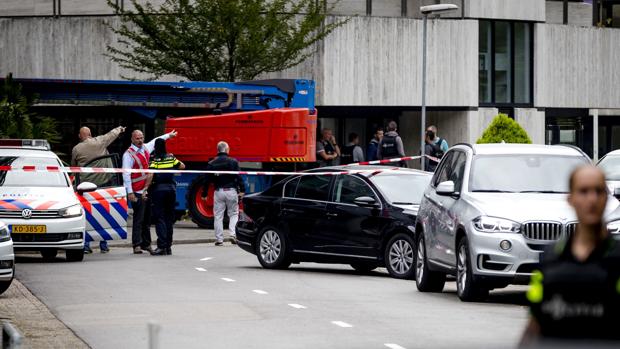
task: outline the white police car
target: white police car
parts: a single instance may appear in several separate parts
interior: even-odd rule
[[[123,239],[127,238],[127,204],[120,174],[92,173],[81,173],[72,178],[60,170],[63,166],[59,158],[50,149],[46,140],[0,140],[0,220],[7,224],[12,237],[15,250],[27,250],[40,251],[43,257],[50,259],[55,257],[59,250],[65,250],[67,261],[82,261],[84,254],[84,241]],[[92,160],[89,167],[114,167],[115,154]]]
[[[8,228],[4,223],[0,222],[0,294],[4,293],[8,289],[12,282],[14,275],[14,257],[13,244]]]

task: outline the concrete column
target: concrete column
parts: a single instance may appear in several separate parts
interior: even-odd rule
[[[495,116],[497,116],[499,112],[497,108],[479,108],[478,111],[473,111],[468,114],[469,122],[468,138],[468,142],[472,143],[476,143]]]
[[[514,115],[516,120],[526,131],[534,144],[545,144],[545,111],[539,111],[535,108],[515,108]]]
[[[597,109],[590,109],[590,115],[592,115],[593,121],[593,159],[595,162],[598,161],[599,157],[599,110]]]

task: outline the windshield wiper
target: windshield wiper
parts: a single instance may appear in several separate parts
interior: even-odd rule
[[[536,193],[553,194],[566,194],[569,192],[562,191],[544,190],[527,190],[525,191],[521,191],[518,193]]]
[[[493,189],[480,189],[478,190],[472,190],[472,192],[478,192],[495,193],[514,193],[514,191],[509,191]]]
[[[392,202],[393,205],[414,205],[414,203],[410,202]]]

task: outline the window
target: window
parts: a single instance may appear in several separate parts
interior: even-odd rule
[[[61,172],[15,171],[0,171],[0,186],[5,187],[68,187],[69,183],[65,174]],[[5,166],[11,166],[20,169],[32,166],[37,170],[45,170],[48,166],[53,167],[62,167],[57,159],[44,157],[0,156],[0,165]]]
[[[462,188],[464,174],[466,162],[466,155],[461,152],[455,152],[452,163],[450,172],[449,180],[454,182],[455,186],[455,191],[460,192]]]
[[[330,177],[322,176],[307,175],[300,178],[295,194],[295,198],[312,200],[327,201],[328,199],[328,193],[329,189]]]
[[[289,181],[285,184],[284,191],[284,197],[287,197],[291,198],[295,197],[295,192],[299,181],[299,177],[298,177]]]
[[[373,191],[362,179],[352,176],[347,175],[345,176],[339,176],[337,179],[333,197],[335,202],[349,204],[353,204],[356,198],[364,196],[371,197],[378,201]]]
[[[452,160],[455,154],[454,150],[453,152],[449,152],[443,157],[438,169],[437,169],[433,179],[433,186],[435,187],[442,182],[449,180],[449,174]]]
[[[532,93],[532,51],[533,35],[532,24],[527,22],[516,22],[481,20],[479,26],[479,100],[481,104],[511,104],[532,105]]]

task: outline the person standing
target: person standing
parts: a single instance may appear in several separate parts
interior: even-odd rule
[[[150,173],[147,179],[146,188],[143,193],[143,197],[151,201],[152,215],[156,225],[157,243],[157,249],[150,254],[154,255],[172,255],[171,247],[173,239],[173,228],[175,216],[176,190],[176,184],[173,173],[158,173],[154,174]],[[155,140],[154,150],[151,156],[150,169],[163,170],[181,170],[185,169],[185,165],[174,156],[166,151],[166,141],[160,138]]]
[[[145,205],[142,195],[146,185],[147,174],[142,172],[135,173],[123,172],[123,181],[127,194],[128,200],[131,204],[133,211],[132,236],[133,254],[141,254],[145,251],[152,252],[151,243],[150,229],[143,229],[143,221]],[[129,169],[140,170],[149,168],[150,153],[153,153],[155,141],[159,139],[167,140],[176,136],[177,132],[174,130],[169,133],[156,138],[147,143],[144,143],[144,136],[141,130],[133,130],[131,138],[132,143],[123,155],[122,162],[122,169]]]
[[[343,165],[360,162],[364,161],[364,154],[363,150],[359,145],[359,136],[355,133],[349,133],[349,143],[342,149],[341,154],[341,164]]]
[[[428,127],[427,126],[426,133],[436,146],[438,146],[439,150],[443,156],[448,150],[449,148],[448,142],[443,138],[439,137],[437,131],[438,133],[436,125],[432,125]],[[441,158],[441,155],[440,157],[437,158]]]
[[[111,130],[107,133],[96,137],[92,137],[91,130],[85,126],[80,128],[78,136],[81,142],[73,147],[71,158],[71,166],[82,167],[94,159],[102,156],[109,155],[107,148],[112,143],[125,131],[125,127],[119,126]],[[107,181],[109,175],[103,174],[84,174],[86,178],[98,185]],[[110,251],[106,240],[101,240],[99,243],[101,253],[106,253]],[[90,241],[86,241],[84,247],[84,252],[87,254],[93,253],[90,247]]]
[[[215,246],[223,246],[223,234],[224,226],[223,222],[225,210],[228,214],[229,222],[229,228],[232,245],[237,243],[235,230],[238,219],[239,211],[239,198],[243,196],[245,189],[242,177],[237,174],[208,174],[204,183],[204,187],[202,193],[202,200],[206,200],[209,190],[209,184],[213,182],[214,188],[214,213],[215,219],[214,223],[215,237],[216,239]],[[237,160],[229,156],[230,149],[228,144],[221,140],[217,145],[218,155],[208,163],[207,171],[239,171],[240,167]]]
[[[375,131],[374,135],[369,144],[367,148],[367,160],[370,161],[378,160],[378,147],[380,142],[384,135],[384,133],[383,128],[377,128]]]
[[[379,143],[377,154],[378,159],[389,159],[403,157],[405,156],[404,148],[403,143],[401,138],[397,132],[397,123],[394,121],[390,121],[387,128],[388,132],[384,135],[382,139]],[[399,166],[403,167],[407,167],[405,161],[400,161]]]
[[[570,176],[568,202],[575,211],[578,223],[574,234],[560,241],[541,256],[541,269],[533,272],[527,296],[530,303],[530,319],[521,342],[521,346],[548,344],[569,344],[573,347],[593,347],[597,341],[611,341],[617,346],[620,340],[620,331],[616,328],[620,322],[620,243],[611,236],[603,218],[609,194],[606,185],[604,173],[598,168],[591,165],[586,165],[576,169]],[[606,342],[600,344],[611,344]]]
[[[335,137],[333,135],[332,130],[328,128],[324,128],[322,131],[322,136],[321,140],[317,144],[316,148],[317,156],[317,161],[320,167],[330,166],[334,165],[338,165],[337,159],[341,154],[340,149],[337,144]]]

